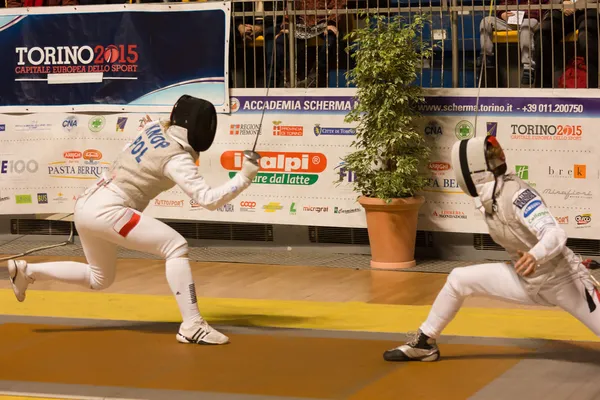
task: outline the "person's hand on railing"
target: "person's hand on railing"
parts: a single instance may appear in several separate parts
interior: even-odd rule
[[[573,7],[563,7],[563,13],[565,16],[569,16],[573,14],[575,12],[574,3],[573,1],[567,0],[562,2],[564,6],[573,5]]]
[[[339,33],[337,27],[332,25],[328,25],[327,28],[328,31],[330,31],[335,34],[336,38],[337,37]]]

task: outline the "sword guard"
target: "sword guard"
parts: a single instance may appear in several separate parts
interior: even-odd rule
[[[245,158],[247,159],[256,165],[258,165],[258,161],[260,160],[261,156],[256,152],[249,150],[245,150],[243,153]]]

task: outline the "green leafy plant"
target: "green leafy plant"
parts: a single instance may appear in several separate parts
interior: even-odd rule
[[[412,197],[425,186],[426,178],[419,170],[429,160],[430,150],[424,138],[414,127],[414,119],[420,116],[414,106],[425,101],[422,88],[414,83],[422,60],[432,56],[432,45],[421,40],[420,32],[427,21],[425,16],[413,15],[410,21],[397,17],[376,16],[367,17],[366,25],[347,35],[352,44],[348,47],[357,66],[347,74],[348,80],[357,86],[357,106],[346,116],[345,121],[350,123],[357,122],[356,137],[352,145],[358,149],[344,158],[347,167],[356,174],[355,187],[364,196],[385,199]]]

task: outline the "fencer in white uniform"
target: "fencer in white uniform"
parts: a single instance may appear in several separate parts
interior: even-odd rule
[[[539,193],[511,172],[507,174],[507,167],[503,150],[495,137],[489,136],[485,138],[475,138],[456,142],[452,150],[452,165],[460,188],[474,199],[476,208],[481,212],[488,226],[490,236],[509,253],[511,263],[489,263],[454,269],[449,275],[444,286],[434,302],[428,316],[411,340],[398,347],[384,352],[384,359],[388,361],[437,361],[441,354],[435,341],[456,315],[466,298],[470,296],[485,296],[528,305],[557,306],[571,314],[600,337],[600,302],[597,284],[578,256],[566,246],[567,236],[553,216]]]
[[[211,188],[199,173],[196,164],[200,152],[206,151],[213,143],[217,125],[216,110],[211,102],[185,95],[181,97],[174,106],[169,119],[148,123],[139,136],[120,153],[110,170],[76,200],[73,219],[88,263],[70,262],[28,263],[24,260],[12,260],[8,262],[9,278],[18,301],[24,302],[28,285],[39,280],[56,280],[79,285],[96,290],[106,289],[114,282],[116,273],[117,246],[152,254],[166,259],[166,278],[178,305],[183,320],[175,339],[182,343],[226,344],[229,338],[211,327],[201,316],[197,302],[195,286],[188,257],[188,245],[185,239],[169,226],[143,213],[150,201],[163,192],[177,185],[193,200],[205,209],[214,210],[232,200],[248,187],[258,171],[259,154],[246,150],[241,171],[227,182],[217,187]]]

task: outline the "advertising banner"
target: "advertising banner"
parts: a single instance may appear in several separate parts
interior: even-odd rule
[[[74,112],[83,111],[106,112],[168,112],[182,93],[204,98],[213,103],[219,112],[229,112],[228,63],[230,8],[227,1],[160,5],[132,4],[108,6],[42,7],[7,9],[0,12],[0,51],[3,56],[0,62],[0,112]]]
[[[353,150],[354,126],[344,122],[344,118],[355,105],[354,89],[329,89],[307,90],[271,89],[267,97],[263,88],[231,91],[231,114],[219,114],[218,134],[211,149],[200,156],[199,171],[213,188],[221,184],[241,170],[242,151],[252,148],[260,122],[262,110],[266,108],[257,148],[262,155],[261,170],[251,186],[237,198],[215,211],[208,211],[193,202],[183,191],[176,187],[153,200],[145,212],[157,218],[191,220],[353,227],[366,227],[364,210],[356,201],[359,195],[354,189],[355,174],[344,165],[343,157]],[[432,150],[431,162],[427,166],[428,184],[422,194],[427,198],[419,214],[419,229],[433,231],[484,233],[488,231],[471,198],[458,188],[451,163],[450,150],[456,141],[487,134],[496,136],[505,150],[509,167],[542,195],[556,219],[572,238],[600,239],[600,228],[597,223],[600,169],[594,132],[594,116],[600,113],[600,99],[578,91],[525,91],[518,97],[506,90],[484,90],[479,101],[480,110],[475,121],[476,91],[461,90],[458,97],[455,91],[428,91],[427,103],[419,107],[424,117],[416,121]],[[0,214],[72,213],[75,198],[107,168],[123,148],[137,137],[146,122],[168,114],[148,112],[95,115],[79,113],[47,113],[20,115],[0,115]]]

